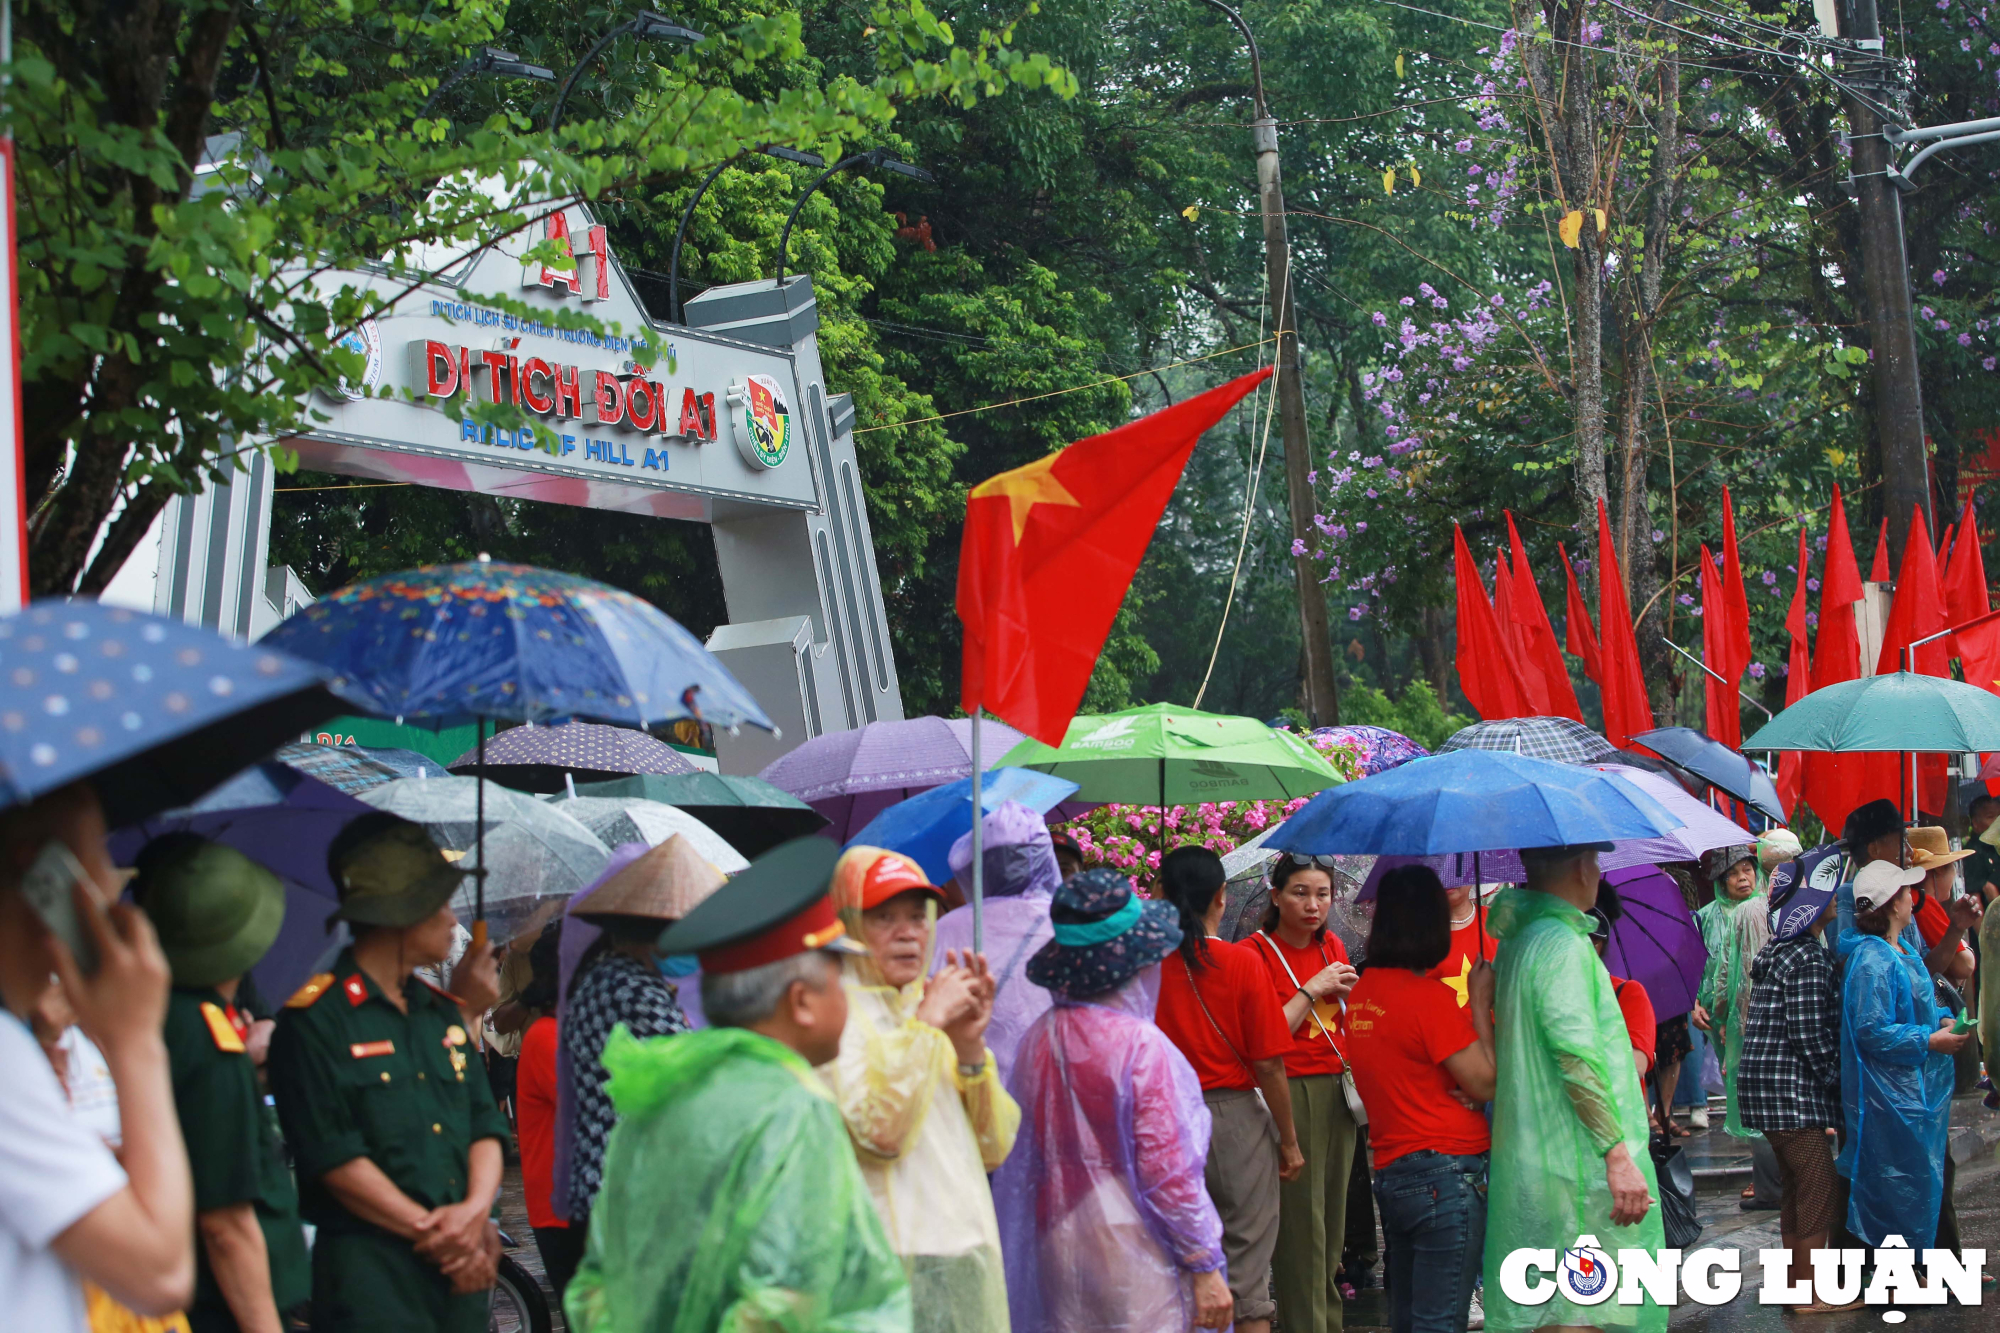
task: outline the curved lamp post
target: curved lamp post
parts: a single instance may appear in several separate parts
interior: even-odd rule
[[[704,40],[704,34],[668,18],[653,10],[646,10],[635,18],[613,28],[600,37],[564,78],[558,90],[549,120],[548,131],[552,134],[559,124],[567,100],[576,82],[588,66],[618,37],[629,34],[643,41],[676,40],[692,46]]]
[[[427,119],[435,105],[445,92],[471,76],[482,75],[552,82],[556,79],[552,70],[526,62],[513,53],[485,45],[474,55],[464,61],[438,83],[421,108],[418,119]]]
[[[789,237],[800,211],[811,196],[831,176],[849,167],[864,164],[924,182],[935,180],[929,171],[892,157],[886,149],[872,149],[842,159],[815,179],[798,199],[790,213],[781,235],[781,241],[776,260],[776,285],[782,289],[788,255]]]
[[[694,210],[705,192],[726,168],[736,163],[743,154],[738,153],[717,164],[704,178],[686,205],[680,219],[671,251],[669,271],[669,323],[684,324],[678,286],[679,260]],[[820,155],[773,144],[765,144],[752,151],[812,167],[824,167],[824,160]]]

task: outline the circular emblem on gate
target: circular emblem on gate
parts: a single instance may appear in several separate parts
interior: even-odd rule
[[[374,319],[364,319],[356,328],[337,340],[336,345],[342,350],[360,355],[365,359],[360,377],[344,377],[338,384],[326,386],[324,390],[329,397],[347,401],[359,401],[370,396],[380,382],[383,369],[383,357],[379,330]]]
[[[728,391],[733,436],[743,458],[754,467],[769,469],[778,467],[787,456],[790,440],[790,423],[788,409],[777,382],[769,376],[753,374],[747,376],[743,385],[730,387]]]

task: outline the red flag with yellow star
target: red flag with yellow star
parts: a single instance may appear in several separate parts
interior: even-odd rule
[[[969,492],[956,602],[964,630],[961,701],[967,714],[980,707],[1032,737],[1058,746],[1080,702],[1117,611],[1193,449],[1205,431],[1271,373],[1267,368],[983,482]]]

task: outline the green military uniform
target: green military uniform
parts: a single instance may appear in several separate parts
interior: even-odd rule
[[[318,1333],[478,1333],[488,1326],[488,1292],[455,1295],[439,1269],[417,1257],[411,1243],[351,1214],[320,1181],[325,1173],[359,1157],[368,1157],[406,1196],[430,1209],[465,1199],[470,1147],[482,1138],[504,1139],[508,1128],[471,1049],[453,998],[414,976],[404,990],[409,1012],[400,1011],[357,966],[351,950],[340,954],[333,972],[315,978],[289,1001],[277,1024],[267,1069],[297,1166],[305,1217],[318,1227],[313,1254],[313,1329]]]
[[[177,986],[171,993],[164,1035],[170,1061],[176,1107],[192,1170],[197,1213],[251,1203],[264,1235],[276,1308],[282,1312],[305,1302],[310,1294],[310,1272],[295,1183],[285,1157],[276,1119],[258,1087],[255,1069],[243,1043],[248,1024],[218,990]],[[206,1246],[197,1246],[198,1276],[195,1298],[187,1313],[193,1333],[235,1333],[237,1323],[210,1265]]]

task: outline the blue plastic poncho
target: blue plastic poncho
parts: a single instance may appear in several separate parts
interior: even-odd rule
[[[987,815],[983,825],[984,950],[996,983],[993,1013],[985,1037],[1003,1083],[1011,1076],[1016,1050],[1024,1034],[1051,1007],[1051,994],[1025,977],[1026,963],[1054,937],[1049,905],[1061,879],[1045,820],[1029,808],[1009,800]],[[942,967],[945,951],[972,948],[972,911],[969,904],[942,915],[937,924],[933,968]],[[970,896],[970,833],[955,843],[948,858],[959,886]]]
[[[614,1029],[601,1058],[612,1076],[607,1088],[620,1116],[607,1147],[604,1183],[593,1204],[586,1255],[564,1297],[567,1326],[578,1333],[747,1333],[909,1333],[913,1323],[910,1289],[869,1197],[838,1108],[815,1072],[790,1048],[745,1029],[722,1028],[638,1042],[622,1025]]]
[[[1929,1050],[1928,1041],[1943,1019],[1922,954],[1898,950],[1881,938],[1855,933],[1842,982],[1842,1089],[1847,1139],[1836,1165],[1852,1182],[1847,1227],[1868,1245],[1879,1246],[1888,1235],[1899,1235],[1918,1252],[1933,1245],[1941,1203],[1953,1081],[1953,1058]]]
[[[1152,1020],[1159,970],[1156,964],[1110,995],[1083,1004],[1060,999],[1022,1040],[1010,1088],[1024,1115],[1013,1152],[994,1179],[1013,1333],[1185,1333],[1193,1323],[1192,1274],[1223,1268],[1221,1221],[1203,1183],[1211,1123],[1196,1073]]]

